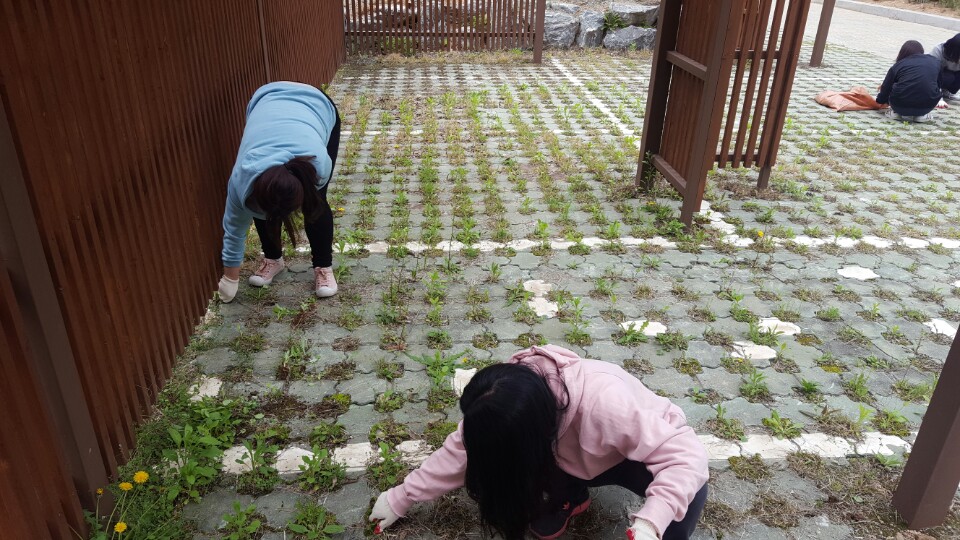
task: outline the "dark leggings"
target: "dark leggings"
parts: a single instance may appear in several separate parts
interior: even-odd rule
[[[640,496],[644,496],[649,485],[653,480],[653,476],[644,463],[629,460],[625,460],[595,478],[588,481],[577,478],[560,471],[562,477],[560,486],[566,481],[566,487],[558,489],[562,494],[552,494],[549,499],[563,505],[563,502],[584,499],[587,488],[612,485],[616,485],[627,489]],[[673,521],[663,533],[662,540],[688,540],[693,533],[701,515],[707,498],[708,488],[705,484],[698,492],[691,502],[683,519],[679,521]]]
[[[332,267],[332,247],[334,231],[333,213],[326,198],[329,183],[318,191],[320,202],[320,215],[315,221],[305,221],[304,228],[312,253],[312,263],[314,267]],[[254,222],[259,236],[265,257],[271,259],[278,259],[282,257],[282,248],[281,237],[282,221],[277,219],[271,220],[262,220],[254,218]],[[337,160],[340,139],[341,121],[338,110],[335,123],[330,135],[327,147],[327,152],[331,160],[331,176]]]
[[[940,85],[942,89],[954,93],[960,92],[960,71],[953,71],[946,69],[942,69],[940,75]]]

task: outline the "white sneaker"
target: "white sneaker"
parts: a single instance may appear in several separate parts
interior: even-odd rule
[[[942,90],[942,95],[943,99],[947,101],[960,101],[960,94],[956,93],[952,93],[946,90]]]
[[[930,112],[926,114],[921,116],[917,116],[912,118],[912,121],[918,123],[927,123],[932,121],[933,120],[933,116]]]
[[[282,257],[276,260],[264,258],[258,270],[248,279],[248,283],[252,286],[258,287],[269,286],[272,282],[274,277],[285,269],[285,264]]]
[[[315,292],[318,298],[324,298],[330,297],[336,294],[338,289],[337,283],[333,272],[332,267],[315,267]]]
[[[902,120],[903,118],[900,114],[896,113],[892,108],[889,108],[885,110],[884,115],[889,118],[897,120]]]

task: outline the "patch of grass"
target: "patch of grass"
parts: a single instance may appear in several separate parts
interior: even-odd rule
[[[257,352],[263,351],[266,347],[266,340],[264,336],[258,332],[247,332],[241,331],[237,337],[231,342],[230,349],[240,355],[251,355]]]
[[[647,360],[643,359],[638,360],[636,359],[628,359],[623,361],[623,369],[636,376],[647,375],[654,373],[654,368]]]
[[[312,446],[323,448],[331,448],[345,443],[348,439],[345,427],[341,424],[334,422],[319,422],[312,430],[309,436],[309,441]]]
[[[499,339],[495,333],[489,331],[485,331],[481,333],[474,335],[472,339],[472,344],[475,348],[486,350],[494,348],[499,345]]]
[[[715,406],[716,417],[707,421],[706,425],[709,431],[719,438],[738,441],[745,440],[746,436],[742,422],[738,419],[734,418],[728,418],[726,415],[726,410],[721,404]]]
[[[337,516],[315,502],[297,502],[296,512],[291,521],[287,524],[287,528],[293,533],[295,539],[320,540],[329,540],[334,535],[345,532],[345,528],[337,522]]]
[[[443,444],[448,435],[456,430],[458,426],[456,422],[440,421],[434,421],[427,425],[422,438],[434,449],[439,449]]]
[[[411,438],[410,433],[406,425],[395,421],[393,418],[388,417],[384,420],[373,425],[369,432],[369,441],[373,444],[386,443],[392,447],[402,442]]]
[[[769,418],[762,419],[763,424],[775,437],[783,439],[795,438],[802,433],[802,426],[788,418],[781,417],[775,409]]]
[[[738,374],[744,374],[751,373],[755,368],[749,361],[745,359],[727,356],[721,359],[721,364],[728,372]]]
[[[703,369],[699,361],[691,358],[681,357],[682,358],[675,359],[673,363],[675,369],[679,372],[690,376],[694,376],[703,372]]]
[[[516,346],[523,348],[528,348],[536,345],[540,346],[548,344],[547,343],[546,339],[540,334],[532,332],[527,332],[519,335],[513,342]]]
[[[739,322],[746,323],[757,323],[758,318],[754,313],[740,305],[739,302],[734,302],[730,309],[730,313],[733,319]]]
[[[721,402],[722,398],[716,390],[710,389],[693,388],[690,393],[691,400],[695,403],[700,404],[715,405]]]
[[[910,424],[906,418],[899,412],[890,410],[881,410],[874,414],[872,421],[873,425],[882,433],[902,437],[907,437],[910,433]]]
[[[814,315],[819,319],[828,322],[833,322],[838,321],[842,319],[839,308],[834,306],[829,308],[818,310]]]
[[[840,329],[837,334],[837,338],[844,342],[864,346],[868,346],[870,343],[869,339],[859,330],[847,325]]]
[[[920,384],[911,383],[905,379],[900,379],[892,385],[893,390],[899,397],[905,401],[920,403],[929,402],[935,385],[926,383]]]
[[[751,341],[759,345],[763,345],[776,348],[779,344],[777,337],[778,333],[775,329],[761,329],[756,322],[751,322],[749,326],[748,336]]]
[[[437,350],[449,350],[452,346],[452,339],[448,332],[444,330],[432,330],[427,333],[426,339],[428,347]]]
[[[402,363],[389,361],[385,358],[381,358],[377,360],[375,367],[375,372],[378,378],[383,379],[388,381],[392,381],[403,376],[404,372],[404,367]]]
[[[356,363],[351,360],[345,360],[329,366],[321,373],[320,377],[321,379],[337,381],[349,380],[354,377],[356,370]]]
[[[795,340],[800,344],[806,346],[812,346],[819,345],[823,343],[821,339],[815,335],[810,333],[800,333],[795,336]]]
[[[774,528],[787,529],[792,528],[797,526],[803,514],[794,504],[770,492],[763,492],[757,496],[751,509],[750,514],[758,519],[764,524]]]
[[[868,403],[872,401],[869,389],[867,386],[867,377],[864,373],[860,373],[843,382],[843,386],[847,395],[854,400]]]
[[[793,296],[799,300],[806,302],[815,303],[823,302],[823,295],[818,291],[807,288],[800,288],[793,291]]]
[[[639,328],[633,323],[629,324],[626,329],[622,329],[613,335],[615,343],[622,346],[635,346],[648,341],[648,337],[644,333],[644,329],[648,326],[648,321],[644,321]]]
[[[646,285],[640,285],[634,290],[633,295],[636,299],[645,300],[654,298],[655,294],[653,290],[650,286]]]
[[[871,413],[870,409],[860,405],[860,417],[857,422],[851,419],[838,409],[832,409],[825,405],[820,413],[813,418],[821,431],[830,435],[851,439],[858,440],[862,438],[862,428],[864,423],[869,417]]]
[[[772,477],[772,472],[767,464],[765,464],[759,454],[754,454],[750,457],[742,456],[732,456],[727,459],[731,470],[737,478],[754,482],[756,483]]]
[[[766,383],[766,376],[754,367],[740,386],[740,392],[743,397],[752,402],[758,402],[770,400],[770,393]]]
[[[707,328],[704,332],[703,337],[711,346],[732,347],[733,343],[732,337],[727,334],[714,330],[711,328]]]
[[[686,335],[679,331],[669,331],[657,335],[656,338],[657,342],[666,350],[671,350],[675,349],[681,351],[687,350],[691,337]]]
[[[407,466],[401,462],[401,454],[397,451],[393,450],[388,444],[381,442],[379,445],[379,452],[381,460],[367,468],[367,478],[372,487],[380,491],[385,491],[402,481],[407,472]]]
[[[405,395],[403,393],[392,390],[388,390],[377,396],[374,402],[374,408],[377,412],[384,413],[389,413],[400,409],[407,400]]]
[[[881,333],[881,335],[888,341],[895,344],[903,346],[907,346],[911,345],[911,342],[903,332],[897,325],[890,326],[887,331]]]
[[[715,322],[717,319],[716,315],[708,308],[704,307],[691,307],[687,312],[691,319],[696,322]]]
[[[337,393],[323,397],[321,402],[313,407],[313,411],[316,416],[323,418],[333,417],[338,416],[344,413],[348,410],[351,403],[351,395],[343,393]]]
[[[431,412],[441,412],[456,405],[458,401],[456,393],[450,388],[444,388],[434,387],[429,390],[427,398],[427,409]]]
[[[300,488],[310,493],[331,491],[341,485],[346,477],[346,468],[341,464],[334,462],[329,450],[318,447],[313,447],[313,457],[307,456],[302,457],[304,463],[298,467],[302,473],[299,479]]]

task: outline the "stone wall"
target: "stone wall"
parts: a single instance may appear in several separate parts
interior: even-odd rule
[[[570,48],[575,46],[581,48],[602,47],[615,50],[640,49],[653,49],[656,33],[655,26],[659,9],[659,2],[640,4],[633,3],[611,2],[605,12],[573,4],[549,1],[546,7],[544,40],[545,46],[552,48]]]

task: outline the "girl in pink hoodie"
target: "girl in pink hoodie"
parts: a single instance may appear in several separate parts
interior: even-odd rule
[[[459,403],[464,416],[456,431],[448,436],[444,444],[401,484],[380,495],[369,518],[379,522],[378,531],[389,527],[416,502],[429,501],[462,486],[478,502],[482,523],[508,540],[521,539],[528,528],[539,539],[553,539],[563,534],[570,518],[588,509],[590,502],[588,487],[619,485],[645,497],[645,505],[632,515],[627,537],[633,540],[686,539],[693,533],[707,497],[708,461],[706,451],[678,407],[645,387],[640,381],[614,364],[580,358],[568,349],[550,345],[517,352],[506,364],[497,364],[479,371],[466,387]]]

